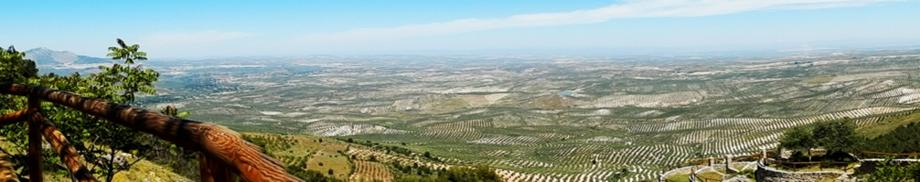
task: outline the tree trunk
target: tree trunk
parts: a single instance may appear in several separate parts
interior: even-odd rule
[[[807,150],[808,160],[811,161],[812,161],[812,152],[811,148],[808,148]]]
[[[116,151],[114,147],[110,145],[109,147],[109,151],[108,155],[109,155],[106,172],[106,181],[108,182],[112,182],[116,171],[115,168],[115,155]],[[112,125],[108,125],[111,129]],[[110,129],[109,131],[114,131]]]

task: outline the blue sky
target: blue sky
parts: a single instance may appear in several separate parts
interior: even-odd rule
[[[368,54],[457,53],[496,50],[513,50],[517,52],[562,50],[577,54],[581,50],[616,52],[635,50],[656,51],[691,50],[754,50],[761,49],[784,50],[912,45],[920,44],[920,3],[915,0],[599,0],[454,0],[448,1],[410,0],[240,1],[227,0],[221,1],[40,1],[4,1],[4,28],[0,30],[0,45],[14,45],[21,49],[44,47],[101,57],[117,36],[140,45],[154,58],[189,58],[251,56],[295,56],[317,54]]]

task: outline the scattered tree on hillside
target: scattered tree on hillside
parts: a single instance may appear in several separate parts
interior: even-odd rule
[[[302,165],[292,165],[286,167],[286,171],[295,176],[306,181],[313,182],[337,182],[341,181],[334,178],[327,177],[322,174],[322,173],[314,171],[309,170],[305,170]]]
[[[455,167],[448,170],[433,170],[426,167],[414,166],[406,166],[396,165],[397,172],[403,173],[394,181],[405,182],[466,182],[470,181],[483,182],[499,182],[503,180],[496,174],[492,168],[484,166],[464,167]]]
[[[629,174],[629,170],[625,168],[620,168],[622,169],[616,170],[618,171],[608,177],[608,181],[620,181]]]

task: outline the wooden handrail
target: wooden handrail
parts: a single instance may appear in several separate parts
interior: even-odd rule
[[[909,157],[920,156],[920,152],[899,153],[888,152],[870,151],[869,151],[860,151],[857,153],[866,155],[885,156],[907,156]]]
[[[133,129],[152,134],[162,139],[179,145],[185,148],[201,151],[204,157],[217,160],[205,160],[212,166],[227,168],[240,176],[243,180],[253,182],[302,181],[286,172],[281,163],[263,153],[255,146],[241,138],[239,134],[220,125],[177,118],[121,104],[112,103],[105,100],[84,98],[74,93],[49,89],[37,86],[33,86],[11,83],[0,83],[0,94],[7,94],[30,97],[30,108],[38,108],[33,102],[40,100],[68,107]],[[33,150],[32,143],[39,144],[40,140],[32,142],[32,123],[35,123],[36,134],[41,125],[36,122],[30,122],[30,151]],[[30,159],[34,160],[32,156],[30,152]],[[36,149],[40,150],[40,144]],[[40,155],[34,158],[40,159]]]
[[[24,120],[27,117],[31,115],[31,114],[30,110],[26,109],[22,110],[10,113],[0,116],[0,126],[13,123]]]
[[[33,118],[42,120],[41,127],[42,133],[45,138],[50,144],[54,152],[58,154],[72,176],[76,181],[87,182],[98,181],[91,175],[89,170],[79,162],[84,161],[82,157],[61,132],[49,121],[39,113],[35,113]]]

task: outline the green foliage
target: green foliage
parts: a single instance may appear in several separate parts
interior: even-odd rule
[[[127,45],[120,38],[117,42],[118,46],[109,48],[111,57],[125,63],[99,67],[100,71],[86,76],[75,73],[65,76],[51,74],[38,76],[34,61],[24,59],[25,54],[15,51],[12,47],[8,50],[0,49],[0,77],[4,81],[10,81],[18,83],[37,85],[48,88],[73,92],[85,97],[104,99],[112,102],[124,104],[131,104],[139,94],[151,94],[155,93],[154,83],[158,80],[159,74],[154,70],[144,68],[136,63],[141,60],[146,60],[146,53],[139,51],[139,44]],[[43,102],[42,112],[47,118],[57,125],[62,132],[67,134],[68,138],[78,151],[90,162],[94,164],[90,170],[105,177],[106,181],[111,181],[115,174],[128,168],[145,157],[140,154],[152,154],[149,149],[164,148],[177,148],[169,144],[158,140],[151,135],[138,132],[79,112],[72,109]],[[6,140],[16,145],[15,151],[24,150],[26,142],[24,131],[26,131],[22,125],[11,125],[0,132]],[[0,111],[10,111],[24,108],[25,97],[0,96]],[[130,153],[133,157],[123,157],[117,154],[123,152]],[[46,165],[53,171],[56,165]],[[18,152],[23,156],[25,152]],[[143,153],[137,151],[149,151]]]
[[[606,179],[609,181],[620,181],[624,178],[630,174],[629,170],[625,168],[622,168],[615,173],[611,175]]]
[[[422,156],[428,159],[435,161],[440,161],[440,159],[432,155],[430,152],[426,151],[425,151]]]
[[[858,134],[869,139],[873,139],[885,134],[891,132],[900,127],[913,123],[920,123],[920,108],[909,111],[890,114],[880,116],[880,120],[870,125],[864,126],[860,126],[858,130]]]
[[[852,123],[849,118],[843,119],[845,120],[824,122],[817,123],[814,127],[812,133],[817,144],[832,152],[849,152],[856,148],[860,140],[855,131],[856,127]]]
[[[862,149],[865,150],[881,152],[906,153],[913,152],[920,152],[920,134],[920,123],[912,123],[907,125],[899,127],[892,131],[870,140],[862,145]]]
[[[179,118],[187,118],[191,113],[187,111],[181,111],[181,112],[175,107],[171,105],[170,105],[163,108],[159,111],[163,114]]]
[[[16,50],[12,45],[7,49],[0,48],[0,84],[5,83],[30,83],[38,81],[38,71],[35,64],[32,60],[25,59],[25,54]],[[1,150],[15,165],[14,170],[25,173],[29,170],[24,165],[27,158],[25,150],[27,143],[26,134],[27,130],[25,124],[9,124],[0,129],[0,134],[6,142],[13,144],[14,148],[8,148]],[[26,108],[26,98],[8,95],[0,95],[0,113],[7,113]],[[41,169],[57,173],[65,172],[59,168]],[[43,161],[46,164],[56,161],[56,159]],[[42,165],[46,167],[54,165]]]
[[[416,165],[412,166],[405,166],[394,164],[397,171],[403,173],[394,181],[403,182],[466,182],[470,181],[485,182],[499,182],[503,180],[496,174],[492,168],[485,166],[477,166],[469,168],[463,167],[457,167],[446,170],[433,170],[429,168]]]
[[[147,60],[146,53],[139,51],[139,45],[135,44],[128,46],[124,41],[120,39],[116,39],[116,43],[118,44],[118,47],[108,47],[109,53],[106,55],[113,59],[118,60],[124,60],[126,64],[134,64],[134,60]]]
[[[789,129],[784,132],[782,137],[780,140],[780,146],[784,148],[795,150],[807,150],[815,146],[816,142],[813,135],[810,127],[804,126],[800,126]]]
[[[199,168],[199,161],[197,158],[200,153],[190,149],[186,149],[174,144],[157,140],[152,140],[150,144],[150,148],[144,152],[146,159],[148,160],[169,168],[175,173],[190,179],[200,179]],[[167,115],[175,117],[183,118],[187,117],[190,113],[185,111],[178,111],[178,109],[170,105],[160,110],[161,113]]]
[[[34,62],[24,58],[25,54],[16,50],[12,45],[7,49],[0,48],[0,82],[5,82],[24,83],[32,81],[36,79],[38,71]],[[25,136],[26,129],[24,125],[13,124],[7,126],[2,130],[0,130],[0,134],[20,149],[26,145],[26,142],[23,136]],[[5,113],[25,108],[25,98],[6,95],[0,95],[0,112]],[[12,137],[14,136],[19,136],[21,137]],[[17,156],[11,156],[14,158]]]
[[[110,67],[100,66],[100,72],[91,74],[86,77],[86,82],[78,93],[84,96],[105,99],[115,103],[129,104],[133,103],[138,94],[155,94],[154,84],[158,79],[159,74],[154,70],[144,68],[140,65],[135,65],[135,61],[146,60],[146,53],[139,51],[139,45],[127,45],[121,39],[117,39],[118,47],[109,47],[109,56],[116,60],[122,60],[124,64],[114,64]],[[92,143],[103,145],[109,149],[91,149],[89,152],[103,155],[88,155],[88,161],[101,161],[96,166],[102,168],[102,172],[109,182],[117,172],[128,169],[135,162],[140,160],[143,156],[139,156],[133,162],[126,160],[116,160],[118,151],[125,151],[137,155],[137,151],[147,150],[152,148],[160,142],[151,136],[126,127],[104,122],[84,122],[83,133],[92,133]]]
[[[28,78],[33,78],[37,76],[38,71],[34,62],[30,60],[24,58],[25,54],[17,51],[14,47],[10,46],[7,50],[0,47],[0,81],[6,81],[21,82]]]
[[[412,153],[413,152],[409,149],[403,147],[395,146],[381,145],[377,145],[379,146],[375,146],[375,148],[379,148],[384,150],[388,152],[393,152],[404,155],[411,155]]]
[[[117,60],[123,60],[125,64],[115,64],[110,67],[100,66],[100,72],[89,75],[90,87],[94,90],[101,90],[98,92],[92,93],[94,97],[102,98],[119,103],[130,103],[134,101],[137,93],[150,94],[155,94],[155,89],[154,84],[158,79],[159,73],[152,69],[146,69],[139,65],[135,65],[135,61],[146,60],[146,53],[138,50],[139,46],[136,44],[128,46],[120,39],[116,39],[120,47],[110,47],[108,55]]]
[[[441,179],[447,179],[447,181],[454,181],[458,182],[471,181],[494,182],[502,181],[500,177],[495,173],[493,169],[483,166],[478,166],[471,169],[469,168],[453,168],[441,175]]]
[[[288,166],[286,169],[288,173],[306,181],[315,182],[338,182],[341,181],[334,178],[328,177],[327,177],[321,173],[316,171],[306,170],[304,170],[303,166]]]
[[[832,153],[839,152],[851,152],[860,144],[861,138],[857,136],[855,131],[856,127],[852,123],[848,117],[843,120],[818,122],[810,126],[801,126],[790,129],[784,132],[783,136],[780,140],[780,146],[786,148],[797,150],[807,150],[813,148],[822,147]]]
[[[272,151],[281,151],[290,148],[292,144],[288,142],[280,142],[274,141],[270,138],[253,136],[254,135],[242,135],[243,138],[253,144],[263,149],[266,153],[270,153]]]
[[[864,177],[866,181],[889,182],[901,182],[916,181],[920,181],[920,163],[915,163],[908,165],[899,164],[890,160],[885,160],[887,161],[882,162],[877,166],[876,170]]]

